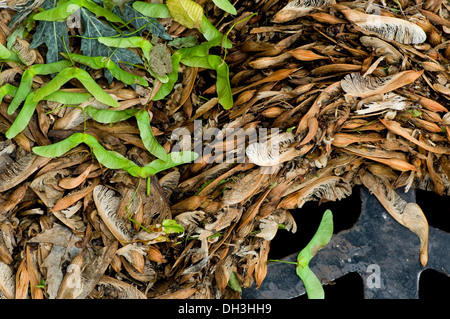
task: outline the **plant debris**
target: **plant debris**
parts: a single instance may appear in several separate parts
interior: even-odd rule
[[[303,1],[241,0],[233,6],[226,1],[197,0],[136,2],[132,0],[115,7],[115,1],[71,0],[61,6],[72,6],[65,23],[57,19],[56,1],[48,0],[33,4],[0,1],[0,298],[196,298],[201,299],[240,298],[241,289],[263,283],[271,240],[281,231],[297,231],[291,211],[310,201],[337,201],[350,195],[357,184],[368,188],[396,220],[420,237],[416,262],[427,265],[428,222],[419,205],[403,201],[393,190],[400,187],[415,188],[450,196],[450,3],[446,1]],[[269,144],[235,133],[240,129],[243,133],[265,130]],[[57,70],[39,71],[50,63],[62,63]],[[187,133],[178,141],[176,136],[180,131]]]

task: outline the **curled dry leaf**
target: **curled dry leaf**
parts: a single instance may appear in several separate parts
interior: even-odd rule
[[[68,189],[72,189],[77,187],[86,180],[86,179],[90,173],[93,166],[93,164],[90,164],[83,173],[76,177],[70,177],[61,179],[58,184],[61,188]]]
[[[420,261],[423,266],[427,265],[428,257],[428,222],[420,207],[415,203],[408,203],[399,196],[390,185],[377,178],[366,171],[360,173],[360,178],[363,183],[377,198],[383,206],[396,221],[408,228],[418,236],[420,240]]]

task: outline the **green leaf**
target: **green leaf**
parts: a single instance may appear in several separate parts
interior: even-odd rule
[[[331,210],[326,210],[322,218],[319,226],[315,234],[306,247],[298,254],[297,259],[298,264],[302,266],[307,266],[309,262],[321,248],[325,246],[330,240],[333,234],[333,218]]]
[[[235,291],[239,292],[240,293],[242,292],[242,288],[241,287],[240,282],[235,272],[232,272],[229,279],[228,284],[229,287]]]
[[[319,226],[314,236],[305,248],[298,254],[296,272],[303,282],[309,299],[324,299],[324,293],[323,288],[319,280],[314,273],[310,270],[309,265],[310,260],[314,257],[316,253],[330,241],[333,234],[333,217],[330,210],[326,210],[322,218]]]
[[[202,30],[203,8],[198,4],[191,0],[167,0],[166,3],[171,15],[175,21],[189,28],[197,28],[198,30]]]
[[[118,50],[122,49],[131,48],[141,48],[143,55],[146,60],[150,59],[149,53],[153,46],[149,41],[137,36],[122,38],[124,37],[103,36],[98,38],[98,42],[106,46],[111,47],[119,48]]]
[[[67,27],[65,22],[49,21],[39,21],[35,31],[34,35],[30,44],[30,49],[35,49],[42,44],[45,44],[47,48],[46,58],[46,62],[49,63],[56,62],[63,59],[63,57],[59,55],[59,52],[66,52],[66,47],[68,48],[69,44],[68,33]],[[40,7],[44,9],[48,9],[56,7],[58,0],[46,0]]]
[[[11,52],[4,46],[0,43],[0,59],[7,59],[11,56]]]
[[[169,155],[167,161],[164,161],[160,159],[155,160],[151,162],[142,168],[142,173],[141,177],[147,177],[152,176],[160,172],[173,167],[184,164],[188,163],[195,160],[198,156],[198,154],[193,152],[187,151],[182,152],[174,152],[167,154]]]
[[[59,72],[71,65],[70,61],[66,60],[62,60],[57,62],[45,64],[36,64],[28,68],[23,72],[20,84],[17,90],[17,92],[14,98],[11,102],[9,106],[7,111],[9,115],[13,114],[19,106],[26,98],[31,91],[34,75],[47,75]]]
[[[142,110],[135,115],[140,133],[141,140],[146,148],[151,154],[160,159],[164,161],[168,160],[168,155],[166,151],[158,142],[153,134],[150,124],[150,118],[148,113],[146,110]]]
[[[135,163],[116,152],[107,150],[98,142],[96,138],[91,135],[87,134],[83,134],[83,142],[91,147],[94,155],[97,159],[99,163],[106,167],[110,169],[122,169],[128,171],[133,168],[140,168]]]
[[[56,143],[50,145],[33,147],[32,151],[39,156],[51,158],[58,157],[63,155],[83,142],[83,133],[74,133],[74,134],[63,140]]]
[[[171,17],[170,12],[168,8],[165,4],[156,4],[139,1],[137,1],[133,3],[133,8],[137,11],[146,16],[153,18],[167,18]]]
[[[232,46],[231,42],[227,39],[224,39],[224,35],[216,28],[212,24],[207,18],[207,17],[203,15],[202,20],[202,24],[201,31],[203,35],[206,39],[207,41],[212,42],[217,46],[221,45],[225,48],[231,48]]]
[[[106,124],[117,123],[128,119],[134,116],[137,112],[141,111],[139,109],[113,110],[103,109],[99,109],[88,105],[85,109],[86,112],[91,118],[100,123]]]
[[[4,97],[4,96],[9,95],[13,97],[15,96],[18,88],[8,83],[0,87],[0,105],[2,101]]]
[[[229,76],[229,68],[227,64],[218,56],[213,56],[209,55],[208,58],[210,63],[217,72],[216,89],[219,100],[219,102],[223,107],[226,110],[230,109],[234,104],[233,99]]]
[[[12,139],[18,134],[23,131],[28,124],[33,114],[38,102],[33,102],[34,92],[30,93],[25,101],[23,106],[12,125],[5,134],[8,139]]]
[[[233,98],[229,78],[229,69],[227,64],[219,56],[215,55],[208,55],[200,56],[196,55],[182,58],[181,62],[187,66],[196,67],[206,68],[216,70],[217,74],[216,89],[219,100],[219,102],[226,110],[231,108],[233,105]],[[193,54],[202,53],[192,50],[188,53]]]
[[[113,22],[126,23],[122,19],[110,11],[98,5],[94,2],[90,0],[70,0],[51,9],[39,13],[34,16],[34,20],[53,21],[64,21],[71,15],[81,8],[84,8],[90,11],[97,16],[105,17],[108,21]]]
[[[317,277],[311,270],[308,266],[304,267],[297,267],[296,270],[297,275],[301,278],[304,285],[307,293],[308,299],[324,299],[324,291],[321,283]]]
[[[163,230],[166,234],[179,233],[184,233],[185,229],[174,220],[170,219],[166,219],[162,221]]]
[[[89,67],[97,70],[103,68],[107,69],[111,73],[113,77],[124,83],[129,85],[138,84],[142,86],[148,86],[148,82],[142,77],[125,71],[118,66],[110,59],[106,57],[89,57],[76,54],[70,53],[68,54],[61,54],[64,56],[71,59],[71,60],[85,65]]]
[[[99,101],[103,103],[114,107],[118,107],[119,103],[115,100],[100,87],[92,78],[87,72],[83,70],[78,68],[73,67],[71,68],[67,68],[63,70],[59,73],[49,82],[44,86],[35,91],[33,102],[38,102],[48,96],[54,92],[58,91],[66,82],[73,78],[77,78],[94,97]]]
[[[45,98],[45,100],[59,103],[69,105],[78,105],[87,102],[92,96],[88,93],[67,92],[63,91],[56,91]]]
[[[33,147],[32,151],[36,154],[40,156],[53,158],[61,156],[80,144],[83,143],[91,147],[93,153],[99,163],[110,169],[123,169],[127,171],[132,171],[132,170],[140,167],[120,154],[114,151],[109,151],[103,148],[103,147],[94,136],[84,133],[74,133],[73,135],[59,142],[45,146]],[[136,177],[137,175],[132,175]]]
[[[237,12],[234,6],[227,0],[213,0],[214,4],[221,9],[231,14],[236,15],[237,13]]]

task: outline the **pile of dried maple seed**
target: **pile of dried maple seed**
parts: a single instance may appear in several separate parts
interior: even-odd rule
[[[428,226],[426,217],[418,205],[405,202],[394,190],[400,187],[421,189],[450,196],[450,114],[447,107],[450,99],[450,2],[440,0],[414,1],[292,1],[260,0],[237,2],[237,16],[219,15],[209,1],[200,1],[209,19],[223,34],[233,25],[228,37],[234,46],[226,51],[234,102],[232,109],[224,110],[213,96],[215,88],[208,79],[215,76],[203,68],[181,67],[182,79],[168,99],[153,103],[151,108],[153,133],[167,150],[171,148],[170,134],[175,128],[186,127],[193,132],[193,119],[203,119],[203,129],[216,128],[226,135],[226,128],[279,128],[283,133],[273,137],[282,148],[278,155],[259,143],[246,146],[246,163],[210,162],[205,158],[161,173],[151,179],[149,197],[144,186],[137,190],[138,179],[122,171],[104,170],[90,155],[88,148],[79,146],[65,156],[51,160],[32,155],[29,151],[34,143],[45,145],[46,140],[57,141],[83,129],[80,122],[67,129],[67,123],[80,114],[78,109],[47,113],[44,105],[40,105],[27,130],[13,140],[0,141],[0,218],[1,222],[0,255],[0,294],[7,297],[116,298],[239,298],[239,289],[228,285],[231,278],[242,287],[261,284],[266,274],[270,243],[282,225],[286,230],[295,232],[297,226],[291,211],[301,214],[301,207],[308,201],[336,201],[350,195],[355,185],[365,185],[394,218],[419,236],[418,259],[424,266],[427,261]],[[131,120],[113,126],[89,122],[88,131],[96,135],[102,143],[139,163],[149,163],[149,155],[138,141],[135,123]],[[130,209],[154,234],[120,244],[111,229],[120,224],[137,232],[141,229],[127,218],[128,204],[132,200]],[[122,104],[136,105],[142,98],[142,87],[135,90],[116,84],[107,91],[122,100]],[[161,222],[171,218],[185,229],[184,237],[154,240],[161,231]],[[0,130],[3,134],[10,127],[11,119],[6,113],[8,98],[1,105]],[[16,186],[6,190],[1,187],[16,177],[4,165],[14,167],[22,176]],[[179,36],[194,33],[174,23],[168,26],[169,34]],[[14,68],[4,68],[1,83],[16,83],[16,74],[5,76]],[[100,219],[100,210],[110,210],[112,205],[116,214],[113,220]],[[71,203],[63,209],[55,209],[54,204],[62,199]],[[204,145],[231,149],[229,145],[204,141]],[[78,290],[68,283],[73,277],[83,283]],[[235,140],[233,148],[246,144],[244,138]],[[9,21],[8,12],[1,10],[2,20]],[[242,23],[235,24],[255,12],[259,13]],[[34,63],[42,63],[38,50],[30,50],[39,57]],[[35,80],[38,85],[47,80],[43,77]]]

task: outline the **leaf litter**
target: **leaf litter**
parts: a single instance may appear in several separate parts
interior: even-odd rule
[[[227,1],[167,1],[167,7],[150,7],[162,1],[109,3],[103,7],[101,1],[74,1],[81,25],[71,25],[57,20],[28,18],[39,13],[35,6],[15,17],[15,10],[0,9],[1,78],[0,137],[0,292],[1,298],[240,298],[241,288],[263,283],[271,240],[281,231],[297,231],[292,212],[310,201],[336,201],[349,196],[356,185],[365,185],[396,220],[418,236],[417,262],[427,265],[428,220],[418,205],[403,201],[393,190],[400,187],[421,189],[450,196],[450,125],[448,108],[450,97],[450,3],[443,1],[280,1],[260,0],[235,2],[235,12]],[[38,74],[27,83],[33,92],[45,92],[15,135],[9,140],[5,135],[19,116],[9,108],[22,76],[32,66],[68,59],[75,70],[69,54],[107,57],[132,78],[144,80],[128,85],[111,75],[105,65],[82,67],[101,89],[69,77],[54,90],[45,86],[61,72]],[[238,138],[231,143],[203,140],[202,145],[222,150],[245,146],[245,163],[210,162],[211,153],[192,163],[193,157],[181,161],[170,155],[174,143],[170,134],[177,128],[186,128],[193,133],[195,120],[202,119],[202,130],[215,129],[226,137],[227,128],[279,128],[283,134],[273,137],[281,146],[279,154],[264,145]],[[135,45],[109,46],[98,37],[130,39],[138,35],[148,42],[147,48],[156,48],[151,55]],[[56,152],[62,140],[69,148],[59,149],[61,156],[42,157],[32,151],[49,145]],[[84,102],[71,104],[64,100],[72,93],[83,93]],[[55,7],[56,1],[48,0],[36,4],[47,11]],[[101,109],[125,111],[111,116],[113,120],[101,116]],[[152,125],[137,124],[136,109],[146,110],[138,116]],[[112,107],[94,98],[105,92]],[[211,44],[200,50],[197,45],[206,39]],[[210,49],[217,58],[203,59]],[[153,73],[150,57],[158,60]],[[157,157],[168,158],[174,160],[170,165]],[[157,12],[153,18],[144,12]]]

